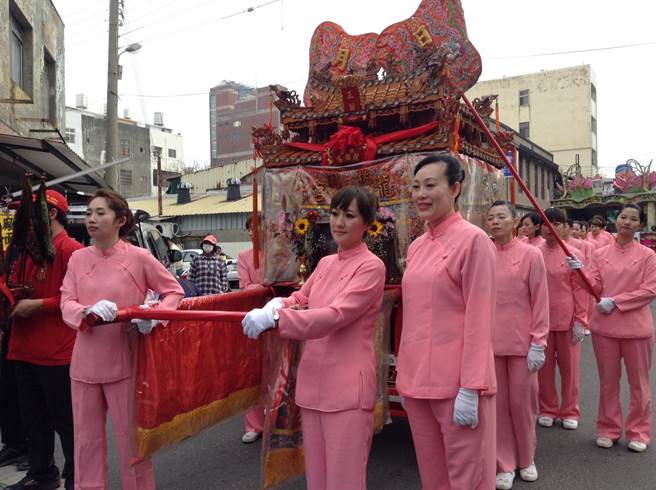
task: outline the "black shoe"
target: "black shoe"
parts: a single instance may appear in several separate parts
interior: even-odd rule
[[[24,453],[12,448],[5,446],[0,452],[0,467],[9,466],[7,465],[15,464],[18,460],[24,456]]]
[[[59,478],[52,480],[37,480],[30,476],[26,476],[18,482],[12,485],[5,487],[5,490],[55,490],[59,488],[61,483]]]

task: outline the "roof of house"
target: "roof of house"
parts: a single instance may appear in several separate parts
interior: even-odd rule
[[[193,197],[191,202],[183,204],[177,204],[175,196],[171,198],[167,197],[163,199],[163,216],[183,216],[217,214],[244,213],[252,212],[252,194],[246,196],[236,201],[226,201],[226,195],[224,193],[205,195],[197,198]],[[156,216],[158,211],[158,203],[156,198],[129,200],[129,204],[132,209],[141,209],[147,212],[152,216]],[[260,194],[259,199],[260,205],[262,202]]]

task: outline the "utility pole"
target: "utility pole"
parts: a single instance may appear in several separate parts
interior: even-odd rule
[[[163,212],[162,189],[163,191],[162,184],[162,179],[161,156],[161,152],[157,157],[157,182],[158,204],[158,216],[162,216]]]
[[[118,144],[118,119],[117,115],[118,93],[118,29],[119,7],[119,0],[110,0],[109,5],[109,23],[108,56],[107,93],[106,128],[106,141],[105,162],[111,162],[116,159]],[[117,188],[118,177],[118,172],[117,168],[111,167],[106,174],[106,181],[113,189]]]

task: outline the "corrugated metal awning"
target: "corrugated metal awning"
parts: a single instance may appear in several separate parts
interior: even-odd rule
[[[37,178],[44,173],[48,181],[60,178],[92,168],[64,143],[60,141],[32,138],[12,135],[0,134],[0,185],[13,187],[20,186],[23,175],[27,171],[31,171]],[[92,194],[100,187],[109,187],[99,173],[105,173],[102,169],[97,173],[90,173],[56,185],[66,192]]]

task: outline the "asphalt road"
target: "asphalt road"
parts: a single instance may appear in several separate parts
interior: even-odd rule
[[[534,483],[525,483],[517,479],[513,488],[537,490],[603,490],[607,489],[656,490],[656,448],[650,448],[646,453],[637,454],[627,451],[625,440],[608,451],[595,446],[595,418],[597,406],[598,381],[591,343],[587,338],[583,348],[581,372],[581,399],[582,417],[579,430],[567,431],[558,426],[547,429],[538,427],[538,450],[536,458],[540,479]],[[157,488],[163,490],[219,490],[228,489],[251,490],[259,489],[259,471],[260,443],[246,445],[241,443],[242,425],[241,419],[237,418],[215,427],[172,448],[166,449],[155,456]],[[368,490],[420,489],[419,480],[409,426],[405,420],[396,420],[374,438],[368,469]],[[110,441],[110,489],[120,489],[120,481],[115,450]],[[284,490],[305,490],[304,477],[282,486]],[[623,387],[624,406],[627,406],[628,392],[625,381]],[[56,457],[61,464],[61,453]],[[655,382],[651,389],[656,393]]]
[[[624,441],[608,451],[595,447],[595,418],[597,406],[598,382],[591,342],[587,339],[583,348],[581,372],[581,398],[582,418],[578,431],[567,431],[556,425],[550,429],[538,428],[538,449],[536,460],[540,478],[537,482],[530,484],[517,480],[513,488],[539,490],[590,490],[605,489],[656,490],[656,448],[641,454],[628,452]],[[201,489],[227,489],[254,490],[259,488],[259,470],[260,442],[246,446],[239,441],[242,431],[241,419],[235,419],[213,428],[173,448],[165,450],[155,457],[157,488],[162,490]],[[368,486],[369,490],[420,489],[419,480],[409,426],[405,420],[396,420],[374,438],[368,469]],[[115,455],[110,468],[111,488],[120,488]],[[300,490],[305,488],[305,482],[302,478],[281,487],[286,490]],[[628,391],[624,382],[623,393],[625,408],[628,398]]]

